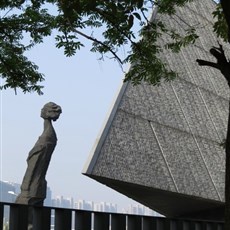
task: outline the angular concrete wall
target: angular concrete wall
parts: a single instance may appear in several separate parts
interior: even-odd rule
[[[200,37],[194,46],[185,48],[178,54],[173,54],[166,51],[162,56],[170,68],[178,72],[180,77],[171,82],[163,83],[159,86],[151,86],[145,83],[133,87],[129,82],[123,85],[105,128],[94,151],[86,165],[83,173],[110,187],[167,216],[178,216],[199,217],[203,216],[221,218],[223,213],[224,191],[224,172],[225,156],[224,151],[220,144],[225,137],[226,133],[228,110],[229,90],[225,80],[219,72],[211,68],[199,67],[195,61],[197,58],[201,59],[210,60],[209,50],[213,45],[217,45],[217,40],[212,31],[213,21],[211,13],[216,5],[212,0],[198,0],[178,9],[177,16],[163,18],[172,27],[179,31],[188,28],[188,24],[197,26]],[[165,38],[159,41],[163,44],[169,38]]]

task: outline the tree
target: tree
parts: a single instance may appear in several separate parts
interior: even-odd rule
[[[38,67],[27,58],[25,53],[37,44],[43,42],[44,38],[54,33],[56,34],[56,48],[63,48],[65,56],[71,56],[75,54],[77,50],[84,46],[82,39],[86,39],[92,42],[92,52],[100,52],[102,60],[106,53],[110,53],[112,57],[121,65],[126,63],[130,63],[132,67],[129,72],[125,74],[125,81],[130,81],[134,84],[138,84],[143,80],[153,84],[159,84],[162,79],[169,80],[174,79],[177,74],[168,68],[159,57],[159,53],[164,49],[169,49],[175,52],[179,52],[181,48],[195,42],[197,36],[195,28],[191,27],[182,35],[171,29],[167,28],[163,21],[158,20],[152,21],[147,18],[148,9],[157,6],[158,11],[162,14],[167,14],[171,15],[176,13],[176,8],[194,0],[110,0],[106,1],[98,0],[74,0],[70,1],[66,0],[13,0],[15,1],[4,0],[0,1],[0,11],[2,16],[0,18],[0,74],[4,81],[1,89],[13,88],[14,89],[20,88],[24,92],[36,92],[42,95],[42,86],[39,84],[44,80],[44,76],[38,72]],[[217,37],[221,37],[225,42],[230,43],[230,2],[227,0],[221,0],[212,15],[217,19],[214,27]],[[210,54],[216,58],[216,63],[211,62],[204,60],[196,60],[200,66],[207,66],[218,69],[226,79],[229,86],[230,78],[230,63],[224,52],[223,46],[219,43],[219,47],[210,47]],[[230,229],[230,126],[230,121],[229,119],[226,143],[226,219],[225,229]],[[118,48],[128,43],[130,44],[130,50],[127,55],[123,60],[117,55]],[[162,47],[156,42],[162,34],[166,34],[171,37],[171,42]],[[135,31],[136,24],[142,27],[139,33],[141,38],[138,41]],[[94,36],[94,31],[100,32],[101,36]],[[91,31],[88,35],[87,31]]]
[[[105,53],[108,53],[122,65],[128,62],[132,64],[136,63],[135,67],[126,74],[125,80],[131,80],[134,84],[138,84],[141,80],[145,80],[153,84],[159,83],[163,75],[166,80],[172,79],[177,75],[172,71],[167,69],[157,55],[161,48],[155,44],[161,32],[171,33],[171,37],[177,38],[177,43],[183,46],[194,41],[196,37],[195,30],[187,31],[187,36],[181,37],[173,31],[168,31],[162,22],[155,23],[150,21],[146,15],[149,9],[156,5],[158,5],[163,13],[174,13],[173,7],[177,5],[182,5],[190,0],[179,0],[174,3],[170,1],[148,0],[121,0],[111,1],[93,0],[89,1],[85,0],[75,0],[71,1],[63,0],[40,0],[36,1],[32,0],[16,0],[12,1],[4,0],[0,4],[0,10],[2,17],[0,17],[0,74],[4,81],[1,89],[12,88],[16,90],[18,88],[25,92],[36,92],[42,95],[42,87],[40,84],[44,79],[44,75],[38,72],[38,67],[27,58],[25,54],[35,45],[42,42],[44,38],[54,33],[56,34],[56,48],[63,48],[65,56],[71,56],[75,54],[77,50],[84,46],[83,40],[88,38],[92,43],[92,52],[100,52],[102,60]],[[117,54],[118,48],[128,43],[132,47],[123,61]],[[136,23],[143,28],[140,32],[142,39],[137,40],[135,30]],[[102,34],[96,38],[94,35],[94,31]],[[153,70],[155,73],[155,77],[150,77]],[[87,27],[91,31],[88,35],[86,31]]]

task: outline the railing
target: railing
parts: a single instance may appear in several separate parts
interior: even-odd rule
[[[68,209],[49,207],[39,207],[0,202],[0,230],[26,230],[30,229],[37,230],[79,230],[223,230],[223,222],[209,221],[200,221],[180,219],[175,219],[159,217],[155,217],[135,215],[111,213],[88,211],[72,209]]]

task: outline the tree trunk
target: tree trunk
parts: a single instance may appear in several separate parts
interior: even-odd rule
[[[226,143],[226,157],[225,174],[225,228],[223,229],[228,230],[230,230],[230,113],[229,111],[228,124],[227,130]],[[230,109],[230,105],[229,103],[229,107]]]
[[[225,174],[225,225],[224,229],[226,230],[230,230],[230,109],[229,111],[228,124],[227,128],[226,145],[226,150],[225,148],[226,153],[226,157]],[[223,11],[227,23],[228,29],[228,40],[230,44],[230,1],[228,0],[220,0],[220,1]],[[228,84],[230,88],[230,79],[229,77],[230,73],[228,73],[225,77],[228,83]],[[229,105],[229,110],[230,108],[230,103]],[[228,63],[229,65],[229,61],[228,59]]]

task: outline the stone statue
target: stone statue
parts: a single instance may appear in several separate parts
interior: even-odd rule
[[[55,131],[53,127],[52,122],[57,120],[62,112],[61,107],[52,102],[48,102],[50,103],[45,104],[41,111],[41,116],[44,120],[44,130],[42,134],[32,149],[29,153],[27,160],[28,167],[25,173],[21,187],[21,192],[17,198],[16,203],[35,205],[43,205],[43,202],[46,197],[47,182],[45,178],[46,174],[51,158],[53,152],[57,143],[57,139]]]

